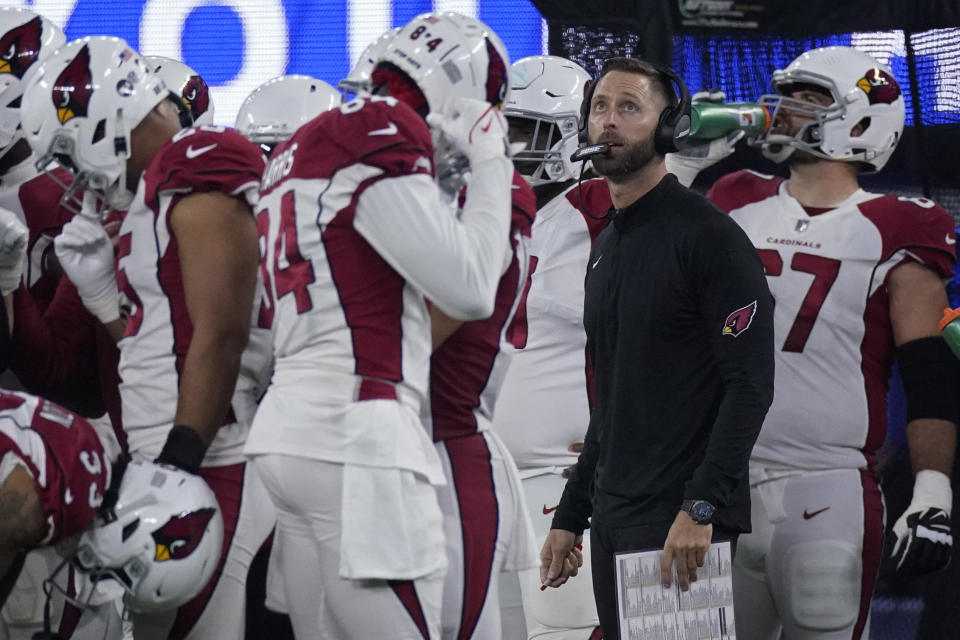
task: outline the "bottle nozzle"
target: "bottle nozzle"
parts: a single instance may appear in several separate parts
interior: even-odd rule
[[[943,315],[938,323],[938,327],[942,332],[945,327],[955,320],[960,318],[960,308],[956,309],[946,308],[943,311]]]

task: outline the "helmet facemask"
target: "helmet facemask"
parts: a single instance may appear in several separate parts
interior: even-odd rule
[[[512,159],[515,166],[531,186],[537,186],[563,180],[567,171],[563,156],[564,143],[571,139],[575,139],[578,133],[577,118],[575,114],[552,118],[547,118],[535,113],[512,109],[509,113],[508,118],[512,142],[525,142],[527,147],[513,155]]]
[[[762,145],[764,155],[773,161],[782,162],[791,156],[795,150],[801,150],[821,159],[835,159],[821,150],[824,127],[828,122],[846,119],[846,110],[838,100],[839,92],[831,79],[822,77],[808,78],[806,82],[798,82],[795,78],[788,83],[778,83],[775,76],[773,84],[778,93],[762,95],[758,103],[769,110],[770,120],[774,124],[756,138],[754,142]],[[826,105],[811,101],[795,98],[790,95],[796,91],[808,88],[832,97],[832,102]],[[775,123],[797,117],[806,120],[795,132],[779,132]]]
[[[64,190],[61,200],[62,207],[73,213],[93,216],[103,220],[112,210],[125,211],[131,204],[135,195],[126,186],[127,162],[130,156],[130,133],[127,129],[122,114],[119,110],[113,127],[108,127],[105,119],[98,124],[93,137],[93,145],[112,144],[107,139],[106,128],[114,128],[114,135],[112,141],[114,160],[105,170],[83,169],[84,163],[78,152],[75,136],[78,130],[61,129],[56,132],[49,150],[36,161],[37,169],[44,172]],[[56,173],[57,167],[66,171],[73,177],[69,185],[64,183]]]

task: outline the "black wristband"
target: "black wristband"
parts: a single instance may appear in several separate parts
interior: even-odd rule
[[[171,429],[163,449],[154,462],[172,465],[190,473],[196,474],[205,455],[207,447],[195,430],[185,425],[175,425]]]
[[[917,419],[939,419],[957,423],[960,418],[960,408],[957,401],[958,372],[960,365],[942,337],[930,337],[913,340],[900,345],[897,350],[897,358],[904,385],[907,409],[907,422]]]

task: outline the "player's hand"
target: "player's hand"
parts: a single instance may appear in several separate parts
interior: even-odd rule
[[[917,473],[911,503],[893,526],[893,532],[897,539],[890,554],[896,564],[896,571],[899,576],[905,578],[917,577],[946,568],[950,561],[953,542],[951,524],[952,491],[949,477],[939,471],[922,470]]]
[[[698,144],[693,144],[679,151],[667,154],[665,158],[667,172],[675,174],[681,184],[688,187],[692,184],[699,173],[734,153],[737,142],[746,134],[742,131],[736,131],[727,136]],[[723,91],[715,89],[701,90],[692,96],[692,103],[701,102],[722,103],[726,98]]]
[[[671,587],[671,566],[676,566],[677,581],[682,591],[688,591],[690,583],[697,580],[697,568],[703,566],[712,537],[712,524],[698,525],[685,511],[680,511],[669,529],[661,559],[661,581],[664,587]]]
[[[552,529],[549,533],[541,550],[540,557],[541,561],[540,574],[541,582],[543,586],[557,587],[561,586],[571,577],[576,576],[583,563],[582,552],[582,537],[564,529]]]
[[[737,142],[744,137],[745,131],[739,130],[731,134],[705,143],[692,145],[680,151],[666,154],[665,159],[667,171],[677,176],[679,182],[687,188],[691,185],[699,173],[734,153]]]
[[[427,120],[431,127],[440,130],[448,142],[467,156],[472,166],[492,158],[509,158],[509,146],[506,121],[497,109],[485,101],[461,97],[453,100],[445,113],[432,113],[428,115]]]
[[[6,296],[12,293],[20,284],[26,253],[28,241],[28,229],[13,212],[0,208],[0,294]]]
[[[55,253],[66,275],[76,287],[85,307],[105,324],[117,320],[119,316],[119,301],[114,264],[113,244],[99,221],[88,216],[78,215],[65,225],[61,233],[54,241]]]

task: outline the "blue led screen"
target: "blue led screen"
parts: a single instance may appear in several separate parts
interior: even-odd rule
[[[183,60],[204,77],[212,89],[217,123],[232,124],[241,101],[253,88],[272,77],[288,73],[305,73],[335,85],[348,71],[363,49],[387,29],[401,25],[420,13],[437,10],[451,10],[478,17],[492,27],[503,39],[512,60],[545,52],[544,21],[529,0],[69,0],[36,0],[0,4],[26,7],[40,13],[65,28],[69,40],[88,35],[112,35],[122,37],[144,55],[162,55]]]
[[[272,77],[286,73],[305,73],[334,84],[345,76],[366,45],[389,28],[401,25],[419,13],[434,10],[453,10],[478,17],[493,27],[505,42],[512,60],[546,52],[545,23],[529,0],[25,0],[0,4],[30,7],[65,27],[69,39],[98,33],[121,36],[142,53],[180,58],[196,69],[212,86],[217,122],[230,124],[242,99],[257,85]],[[869,52],[891,66],[906,94],[908,126],[914,123],[913,102],[919,97],[923,125],[960,123],[960,28],[934,30],[912,35],[918,73],[916,87],[908,80],[904,32],[900,31],[857,33],[806,39],[731,35],[714,37],[686,35],[674,37],[673,64],[695,92],[699,88],[722,88],[730,100],[753,100],[767,91],[770,72],[784,66],[805,49],[832,44],[851,45]]]
[[[686,35],[675,36],[673,42],[673,65],[687,82],[692,91],[709,88],[721,88],[730,101],[751,101],[770,91],[769,80],[772,70],[785,68],[798,55],[811,48],[835,45],[852,46],[868,53],[889,66],[900,83],[905,96],[906,125],[914,125],[914,101],[919,98],[923,125],[960,124],[960,29],[938,29],[911,35],[917,66],[917,83],[913,85],[909,79],[905,37],[902,31],[854,33],[803,39],[775,37],[751,37],[729,36],[713,37]]]

